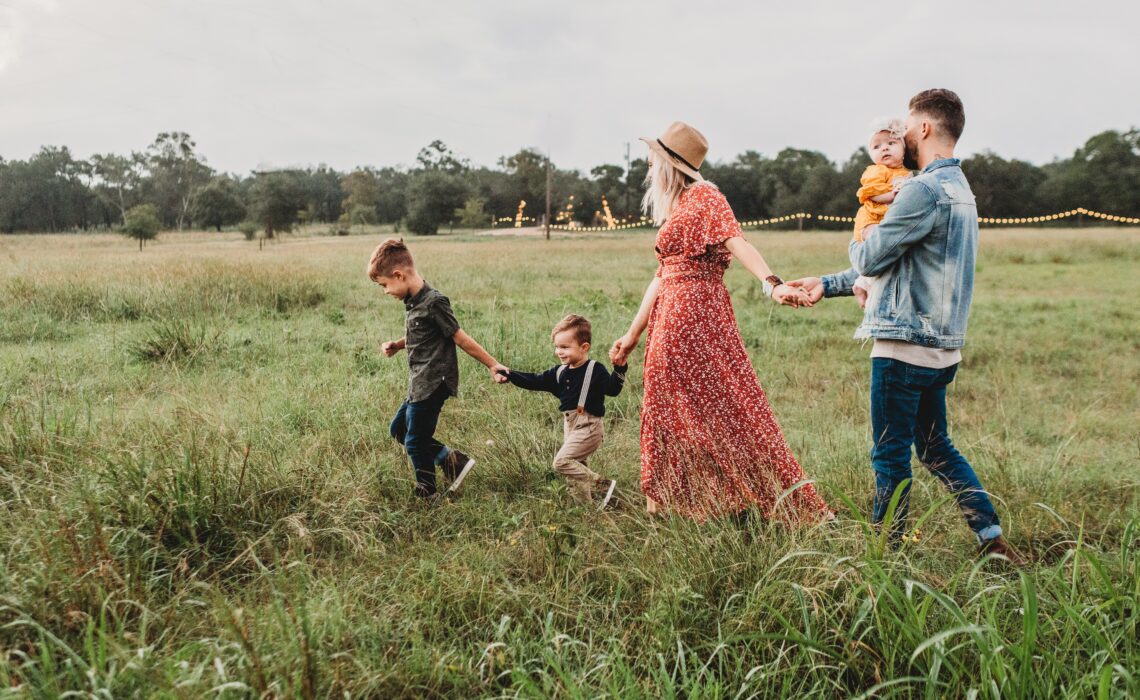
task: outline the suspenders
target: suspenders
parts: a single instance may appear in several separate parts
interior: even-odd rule
[[[589,360],[586,369],[576,411],[579,414],[583,414],[584,412],[594,368],[597,362],[593,360]],[[563,372],[567,366],[561,365],[556,372],[556,381],[560,382]]]

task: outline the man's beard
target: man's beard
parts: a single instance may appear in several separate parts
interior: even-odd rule
[[[903,166],[910,170],[915,170],[919,169],[917,158],[917,146],[904,137],[904,149]]]

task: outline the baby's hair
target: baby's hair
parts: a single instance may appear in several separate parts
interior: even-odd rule
[[[377,281],[379,277],[387,277],[398,268],[407,268],[414,269],[414,261],[412,255],[402,239],[387,239],[376,248],[371,255],[367,268],[367,274],[370,279]]]
[[[569,330],[573,330],[576,341],[580,344],[590,343],[592,340],[592,331],[590,322],[585,318],[579,315],[571,314],[565,317],[554,326],[551,336],[552,340],[559,333]]]
[[[895,117],[881,117],[871,121],[871,139],[875,135],[884,131],[888,133],[892,136],[900,139],[905,135],[906,129],[905,120]]]

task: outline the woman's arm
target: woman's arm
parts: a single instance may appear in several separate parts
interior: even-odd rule
[[[741,236],[735,236],[725,241],[725,245],[741,264],[760,280],[764,281],[774,274],[763,257],[755,247]],[[810,298],[804,290],[784,284],[774,286],[771,296],[778,303],[795,307],[802,306],[813,306]]]
[[[612,364],[617,365],[625,365],[629,355],[637,345],[646,327],[658,294],[661,279],[655,276],[646,289],[640,308],[635,316],[627,333],[616,341],[612,347],[609,354]]]

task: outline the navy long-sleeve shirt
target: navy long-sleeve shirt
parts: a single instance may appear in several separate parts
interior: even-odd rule
[[[557,375],[560,365],[538,374],[510,370],[508,378],[511,383],[521,388],[552,393],[560,399],[560,411],[576,410],[589,361],[576,368],[565,366],[559,379]],[[615,365],[612,374],[600,363],[595,363],[589,390],[585,404],[585,411],[600,418],[605,414],[605,396],[618,396],[624,385],[627,366]]]

